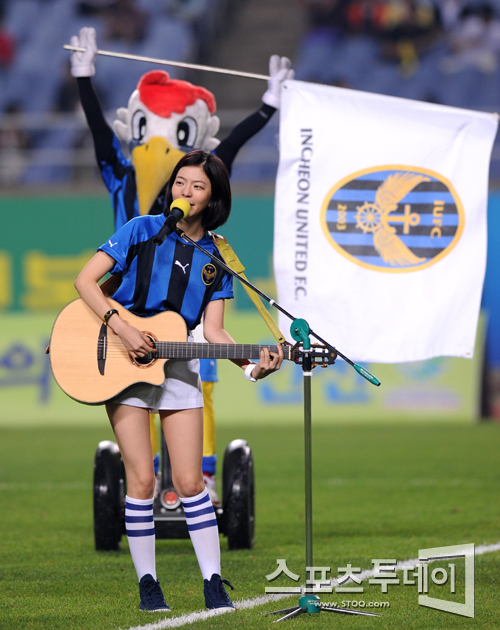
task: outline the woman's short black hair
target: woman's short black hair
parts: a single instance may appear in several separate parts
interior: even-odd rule
[[[227,169],[222,161],[216,156],[208,152],[201,150],[196,150],[188,153],[181,158],[174,169],[167,185],[166,192],[166,203],[164,212],[168,217],[172,200],[172,187],[180,169],[186,166],[201,166],[211,183],[212,194],[208,205],[203,213],[202,226],[207,230],[214,230],[225,223],[229,216],[231,208],[231,191]]]

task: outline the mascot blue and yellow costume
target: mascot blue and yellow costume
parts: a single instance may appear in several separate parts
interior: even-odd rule
[[[166,71],[150,71],[142,76],[136,89],[130,97],[127,108],[117,110],[118,119],[113,122],[114,131],[106,122],[101,105],[89,77],[94,76],[97,53],[96,34],[94,28],[82,28],[78,35],[71,38],[71,46],[86,48],[85,52],[73,52],[71,56],[71,73],[77,78],[81,102],[93,138],[97,162],[112,202],[116,230],[133,217],[146,214],[159,214],[163,212],[165,187],[175,165],[185,152],[197,149],[213,152],[222,160],[230,174],[234,159],[242,145],[263,128],[280,105],[281,83],[293,77],[290,59],[273,55],[270,60],[270,79],[259,109],[235,127],[223,142],[214,138],[219,129],[219,118],[215,115],[216,103],[213,94],[204,88],[185,81],[171,79]],[[204,397],[204,444],[203,471],[206,485],[213,503],[219,505],[215,484],[216,461],[215,420],[212,399],[212,390],[217,378],[216,361],[202,358],[200,371]],[[151,417],[152,444],[156,471],[159,459],[158,439],[154,417]],[[122,143],[128,146],[130,158],[125,157],[121,149]]]

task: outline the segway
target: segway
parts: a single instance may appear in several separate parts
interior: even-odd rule
[[[222,507],[215,508],[219,531],[228,538],[228,549],[253,549],[254,539],[255,504],[254,497],[254,471],[252,451],[246,440],[238,439],[231,441],[224,452],[222,483]],[[95,457],[94,470],[94,533],[96,550],[102,551],[120,550],[121,539],[125,532],[125,508],[126,480],[124,466],[117,444],[110,441],[99,442]],[[153,508],[156,539],[180,539],[189,537],[184,511],[179,497],[173,485],[171,467],[166,443],[162,435],[160,489],[155,497]]]

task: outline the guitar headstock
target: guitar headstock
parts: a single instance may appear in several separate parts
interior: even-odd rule
[[[319,344],[312,344],[308,354],[310,354],[313,367],[320,366],[325,367],[334,364],[337,357],[337,352],[330,348]],[[292,347],[291,352],[291,360],[297,364],[301,365],[304,352],[301,348]]]

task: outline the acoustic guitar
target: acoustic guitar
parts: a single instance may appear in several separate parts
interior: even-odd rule
[[[164,364],[169,359],[211,358],[216,359],[259,359],[261,348],[268,348],[270,352],[277,353],[276,345],[262,345],[203,343],[187,342],[188,330],[183,318],[175,312],[163,312],[149,318],[137,317],[113,300],[109,299],[110,308],[116,308],[121,318],[147,335],[157,350],[134,362],[130,357],[121,340],[80,298],[66,305],[55,320],[50,341],[50,361],[53,374],[57,383],[66,394],[77,401],[88,404],[103,404],[134,384],[141,383],[161,385],[165,379]],[[333,364],[337,356],[332,349],[321,346],[313,345],[310,352],[314,366]],[[300,348],[283,345],[284,359],[300,364],[303,353]]]

